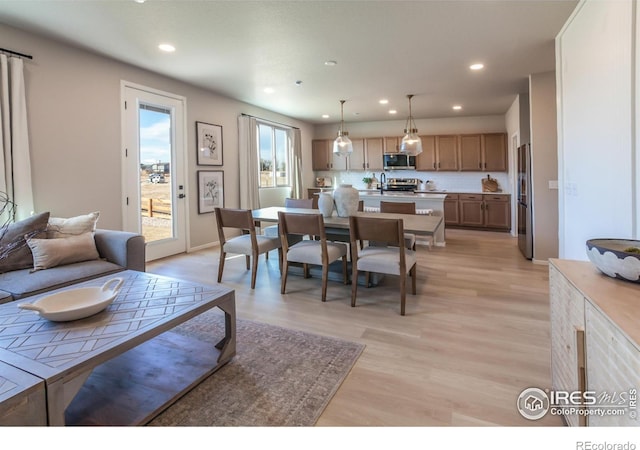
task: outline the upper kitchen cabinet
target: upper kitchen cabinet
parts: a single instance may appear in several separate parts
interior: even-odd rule
[[[507,142],[506,133],[493,133],[491,134],[482,134],[482,144],[483,170],[494,171],[507,171],[508,169]]]
[[[458,136],[454,135],[440,135],[435,138],[436,152],[436,166],[438,171],[455,171],[459,170],[458,157]]]
[[[315,171],[338,170],[347,170],[347,157],[336,155],[333,154],[333,140],[326,140],[312,140],[312,169]]]
[[[420,136],[422,143],[422,153],[416,156],[416,170],[423,171],[432,171],[436,170],[436,147],[435,143],[436,139],[436,136]]]
[[[402,138],[400,137],[384,137],[384,153],[398,153],[399,151],[399,146]]]
[[[494,133],[490,134],[460,135],[460,171],[477,171],[481,170],[496,171],[507,171],[507,161],[506,134],[502,133]]]
[[[474,171],[483,170],[482,149],[482,140],[480,134],[475,134],[471,135],[460,135],[460,171]]]
[[[354,148],[353,152],[349,157],[349,169],[352,170],[373,170],[371,171],[383,170],[383,153],[384,143],[383,138],[368,138],[364,139],[352,139],[353,147]]]

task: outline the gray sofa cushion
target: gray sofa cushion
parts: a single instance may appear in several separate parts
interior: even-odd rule
[[[101,260],[96,260],[76,263],[33,272],[29,269],[17,270],[0,274],[0,285],[3,291],[11,293],[14,300],[58,288],[63,287],[94,278],[101,275],[106,275],[122,271],[123,267],[113,263]]]
[[[33,267],[33,259],[31,251],[26,242],[25,235],[29,237],[35,237],[45,232],[50,214],[49,212],[44,212],[20,221],[9,225],[4,234],[0,239],[0,248],[3,252],[8,250],[8,254],[4,257],[0,257],[0,273]]]

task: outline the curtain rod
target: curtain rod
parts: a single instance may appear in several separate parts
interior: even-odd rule
[[[251,115],[243,113],[240,114],[243,116],[254,118],[258,120],[276,125],[284,126],[289,128],[296,129],[300,129],[289,124],[285,124],[277,122]]]
[[[9,53],[9,54],[24,58],[32,60],[33,58],[32,56],[14,51],[2,48],[0,48],[0,52]]]

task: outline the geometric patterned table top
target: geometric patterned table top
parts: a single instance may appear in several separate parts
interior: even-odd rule
[[[157,333],[158,329],[169,329],[185,320],[185,315],[191,317],[215,306],[217,302],[232,295],[234,291],[221,285],[209,286],[136,271],[125,271],[15,302],[0,305],[0,360],[33,374],[43,379],[62,376],[64,372],[119,345],[132,347],[145,340],[144,335],[151,332]],[[18,308],[17,303],[34,301],[53,292],[88,286],[102,286],[106,280],[120,276],[125,280],[115,301],[102,312],[88,318],[67,322],[53,322],[42,318],[35,312]],[[8,381],[2,380],[0,371],[0,386]]]

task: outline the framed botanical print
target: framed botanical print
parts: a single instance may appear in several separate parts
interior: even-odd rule
[[[201,122],[196,122],[197,160],[197,165],[204,165],[223,166],[223,141],[222,126],[218,125]]]
[[[224,207],[224,171],[198,171],[198,212],[201,214],[213,212],[216,207]]]

